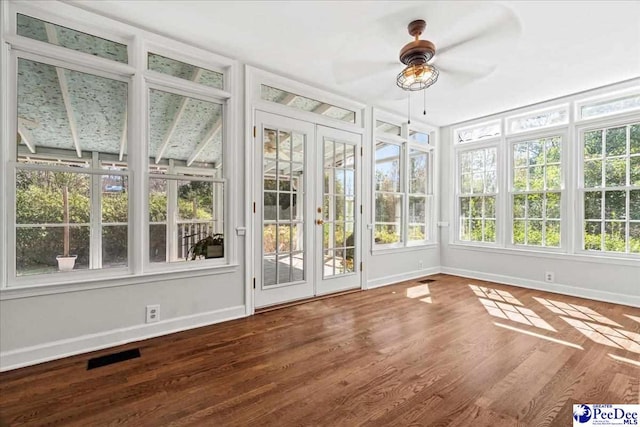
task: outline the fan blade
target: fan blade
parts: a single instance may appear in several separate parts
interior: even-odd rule
[[[391,73],[397,68],[399,73],[402,65],[398,62],[361,60],[351,60],[347,61],[338,61],[333,63],[333,72],[335,83],[342,84],[350,83],[386,72]]]
[[[521,24],[515,15],[508,7],[492,3],[492,7],[457,21],[450,33],[464,34],[448,38],[446,36],[439,39],[436,46],[438,55],[448,55],[451,50],[461,51],[459,50],[478,52],[483,55],[492,52],[504,53],[506,49],[489,49],[491,43],[498,43],[502,41],[516,41],[521,31]]]
[[[441,71],[440,78],[445,81],[447,80],[451,81],[455,80],[459,84],[465,84],[485,77],[491,74],[496,68],[496,66],[492,64],[486,64],[473,61],[456,61],[449,58],[443,59],[439,57],[434,59],[434,65]]]

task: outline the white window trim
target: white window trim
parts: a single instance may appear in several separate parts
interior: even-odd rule
[[[587,190],[584,185],[584,149],[583,138],[585,133],[590,131],[629,125],[634,121],[640,123],[640,111],[633,116],[626,114],[614,117],[609,115],[604,119],[596,122],[590,121],[576,126],[576,142],[577,146],[574,151],[578,157],[578,161],[576,165],[576,184],[575,188],[576,210],[576,218],[573,235],[574,239],[575,254],[590,257],[595,256],[604,259],[611,258],[640,260],[640,254],[615,252],[611,251],[593,251],[585,250],[583,245],[584,233],[584,195]],[[640,186],[624,186],[628,189],[635,190],[640,190]],[[605,191],[607,187],[599,187],[588,190],[601,191]],[[627,212],[629,217],[629,200],[627,197],[626,204]],[[629,231],[627,227],[627,237]]]
[[[246,92],[245,98],[250,99],[252,108],[310,122],[319,125],[341,129],[359,134],[364,134],[364,114],[366,105],[315,87],[292,80],[252,66],[245,66],[245,73],[246,82],[245,87]],[[319,114],[294,108],[273,102],[262,100],[261,95],[261,85],[266,85],[301,96],[309,98],[350,111],[355,112],[355,122],[351,123]]]
[[[371,253],[375,255],[389,253],[400,252],[404,250],[417,250],[437,245],[439,241],[437,224],[439,208],[437,171],[438,172],[437,142],[439,134],[437,129],[423,123],[407,123],[398,115],[374,108],[371,126],[372,143],[371,164],[371,223],[370,227],[371,241]],[[397,194],[403,196],[401,219],[400,224],[402,241],[397,243],[381,244],[375,244],[375,197],[376,193],[374,180],[376,167],[375,146],[377,141],[400,146],[400,161],[401,175],[400,190]],[[411,148],[427,153],[428,170],[427,183],[428,187],[426,197],[427,204],[425,213],[427,218],[426,228],[428,239],[421,241],[409,241],[409,214],[408,210],[410,194],[408,190],[409,176],[408,162]],[[376,121],[381,121],[401,128],[401,136],[388,133],[376,133]],[[411,142],[408,135],[411,130],[429,134],[429,145]]]
[[[486,247],[500,247],[503,234],[504,215],[503,198],[504,191],[500,191],[505,187],[503,186],[504,174],[503,159],[504,155],[500,147],[500,137],[472,142],[459,144],[453,148],[453,154],[452,158],[453,164],[452,170],[456,174],[452,177],[453,199],[454,206],[453,210],[454,214],[452,223],[454,232],[451,238],[451,243],[455,244],[464,245]],[[495,218],[496,222],[495,227],[496,238],[495,242],[464,241],[460,239],[460,206],[459,199],[464,196],[461,193],[461,175],[459,158],[462,153],[491,148],[496,148],[496,193],[483,193],[484,196],[495,196]],[[471,194],[466,197],[473,197],[473,194]]]
[[[493,120],[487,120],[484,118],[478,119],[468,123],[461,127],[456,127],[452,129],[452,139],[453,145],[464,145],[484,142],[489,141],[500,138],[504,135],[505,131],[501,120],[491,119]],[[459,141],[459,133],[467,130],[481,127],[485,127],[489,126],[498,124],[500,128],[500,133],[497,135],[488,136],[466,141]]]
[[[570,107],[568,103],[555,106],[531,110],[524,113],[506,117],[504,125],[505,127],[504,134],[510,136],[515,135],[519,135],[542,131],[547,131],[558,128],[559,129],[563,129],[567,127],[570,121]],[[556,111],[560,112],[564,111],[566,114],[566,121],[564,122],[551,125],[546,125],[534,128],[511,131],[511,124],[517,120],[547,113],[557,112]]]
[[[598,128],[640,120],[640,113],[636,111],[627,111],[609,116],[601,116],[591,119],[577,120],[576,105],[590,102],[594,99],[601,100],[616,98],[622,94],[633,93],[640,84],[640,77],[626,81],[539,103],[464,122],[452,124],[449,129],[451,140],[449,166],[453,174],[448,190],[454,195],[450,203],[449,221],[452,225],[449,234],[449,245],[459,248],[497,253],[508,253],[512,252],[524,255],[558,257],[563,259],[619,265],[636,265],[640,256],[635,254],[623,254],[611,252],[581,251],[582,237],[582,209],[578,186],[582,165],[577,164],[583,160],[578,155],[579,133],[582,128]],[[497,227],[497,244],[493,246],[476,244],[458,240],[458,220],[457,191],[458,179],[457,152],[461,149],[480,147],[485,144],[494,143],[498,145],[498,167],[503,169],[498,171],[499,181],[499,189],[508,189],[508,181],[506,156],[507,138],[532,138],[536,135],[553,133],[564,132],[566,136],[565,151],[563,161],[565,185],[563,195],[565,206],[563,223],[567,223],[571,227],[565,227],[566,251],[542,250],[538,247],[513,247],[508,245],[509,231],[505,220],[502,225]],[[565,125],[534,129],[514,135],[505,135],[506,117],[557,107],[564,104],[569,104],[569,123]],[[492,121],[502,121],[502,136],[473,142],[457,143],[457,130],[476,126]],[[500,197],[501,201],[496,215],[506,219],[511,217],[508,197]]]
[[[640,95],[640,86],[636,86],[625,89],[606,93],[581,99],[575,102],[574,111],[575,122],[577,123],[590,122],[598,120],[605,120],[624,115],[632,115],[636,114],[640,111],[640,107],[635,108],[618,112],[614,112],[592,117],[583,118],[581,111],[583,107],[594,103],[598,103],[610,101],[630,95]]]
[[[15,141],[15,121],[11,116],[16,114],[17,62],[10,59],[12,49],[21,57],[121,81],[128,82],[128,141],[143,141],[144,154],[138,149],[129,152],[128,172],[132,178],[147,173],[142,166],[146,164],[147,80],[156,80],[159,85],[188,92],[204,92],[206,97],[224,100],[225,130],[223,137],[223,155],[225,191],[224,215],[225,253],[224,264],[218,264],[219,260],[194,261],[185,266],[181,263],[171,263],[166,270],[145,268],[148,249],[147,195],[144,179],[132,179],[130,183],[129,208],[129,257],[128,268],[115,268],[18,277],[9,275],[9,265],[15,261],[15,245],[7,243],[11,231],[8,205],[15,204],[15,189],[6,184],[14,182],[13,167],[3,168],[7,172],[0,176],[0,196],[11,203],[1,205],[0,212],[0,238],[0,299],[5,299],[142,283],[157,279],[159,274],[166,279],[232,272],[237,270],[237,240],[235,229],[242,220],[236,218],[238,197],[236,197],[239,144],[230,144],[235,138],[239,112],[238,96],[240,85],[238,62],[216,54],[203,47],[192,46],[61,2],[52,2],[45,5],[22,2],[3,2],[0,7],[3,30],[1,37],[2,74],[1,89],[4,94],[0,108],[4,141]],[[16,13],[23,14],[92,35],[127,45],[128,64],[118,62],[16,35]],[[146,70],[148,48],[161,55],[224,74],[224,90],[198,85],[197,89],[182,79]],[[0,161],[4,166],[14,162],[9,149],[16,144],[8,143],[0,146]]]
[[[567,253],[567,249],[569,238],[568,216],[567,190],[568,136],[567,127],[563,126],[560,131],[554,132],[549,130],[549,128],[543,128],[535,132],[530,132],[525,136],[518,133],[517,137],[506,138],[506,160],[508,164],[507,173],[507,185],[505,193],[507,212],[505,223],[505,247],[513,249],[529,249],[537,251],[553,252],[558,253]],[[513,225],[514,221],[512,205],[511,201],[514,194],[513,188],[514,168],[514,159],[512,155],[512,149],[515,144],[532,140],[538,139],[554,137],[558,135],[561,139],[560,177],[561,181],[559,190],[546,190],[534,191],[539,193],[558,192],[561,194],[560,216],[560,230],[561,234],[560,247],[552,247],[516,244],[512,243]]]

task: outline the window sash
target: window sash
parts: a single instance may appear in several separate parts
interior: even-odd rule
[[[375,122],[379,125],[396,126],[401,129],[400,136],[383,132],[376,132],[373,139],[378,143],[399,147],[399,156],[387,156],[378,159],[374,148],[372,158],[373,204],[373,234],[372,245],[374,250],[392,248],[399,248],[424,245],[434,240],[433,222],[434,218],[433,187],[433,167],[434,151],[433,146],[410,142],[405,136],[409,133],[406,125],[397,125],[391,120],[378,118]],[[377,189],[376,169],[377,165],[395,159],[399,159],[399,190],[381,190]],[[376,201],[379,195],[391,195],[399,198],[399,222],[389,222],[377,221],[378,213],[376,209]],[[426,154],[426,171],[424,187],[424,193],[411,193],[412,178],[410,169],[412,153]],[[393,225],[397,227],[398,241],[390,243],[376,243],[376,237],[378,226]],[[411,198],[425,198],[425,221],[417,223],[410,220],[410,208]],[[424,239],[411,239],[412,227],[424,227]],[[429,134],[426,130],[416,129],[416,131]]]

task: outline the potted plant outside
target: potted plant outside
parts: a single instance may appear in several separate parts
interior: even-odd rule
[[[72,271],[74,268],[77,255],[70,255],[70,239],[69,216],[68,185],[63,188],[63,221],[64,225],[63,242],[63,255],[59,255],[56,257],[59,271]]]
[[[224,256],[224,241],[223,234],[212,234],[200,240],[190,247],[187,253],[186,259],[195,260],[199,258],[203,258],[207,259],[212,258],[220,258]]]

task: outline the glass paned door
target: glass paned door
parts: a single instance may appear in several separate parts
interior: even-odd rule
[[[312,158],[309,154],[309,149],[314,147],[315,126],[309,123],[262,112],[256,112],[256,134],[255,164],[259,166],[254,192],[257,197],[255,218],[257,242],[255,273],[256,277],[255,306],[260,307],[313,296],[314,292],[310,261],[312,254],[308,243],[313,224],[306,220],[310,202],[308,177]]]
[[[258,308],[335,292],[361,287],[360,256],[360,195],[361,135],[316,125],[312,123],[259,111],[256,114],[256,134],[254,150],[255,177],[254,192],[256,207],[254,218],[254,272],[255,278],[254,307]]]
[[[359,242],[360,208],[360,194],[361,136],[349,132],[318,126],[316,134],[317,138],[318,180],[316,184],[317,201],[316,220],[316,246],[319,252],[316,258],[318,264],[316,294],[320,295],[360,287]]]

